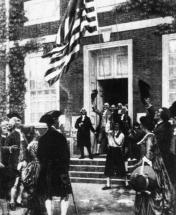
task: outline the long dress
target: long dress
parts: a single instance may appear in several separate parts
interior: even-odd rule
[[[174,189],[169,177],[158,146],[156,140],[155,135],[152,133],[147,133],[140,143],[141,149],[141,160],[145,156],[148,160],[152,162],[152,166],[157,176],[157,180],[158,186],[154,191],[150,193],[146,192],[142,192],[136,193],[135,204],[135,214],[138,215],[174,215],[173,208]]]
[[[123,157],[123,153],[122,149],[124,140],[124,135],[120,130],[116,131],[112,131],[110,128],[110,123],[107,123],[106,128],[106,130],[108,138],[108,149],[105,166],[105,170],[104,173],[106,177],[110,177],[115,176],[117,175],[122,177],[126,175],[125,166]]]
[[[25,215],[33,215],[37,214],[38,215],[42,215],[44,208],[43,202],[41,200],[38,196],[36,191],[36,187],[39,175],[40,169],[40,165],[38,160],[37,157],[38,141],[34,140],[32,140],[29,144],[27,148],[29,153],[28,156],[29,162],[27,166],[22,172],[22,182],[24,186],[24,191],[26,199],[23,199],[23,201],[27,203],[26,204],[27,209],[25,213]]]

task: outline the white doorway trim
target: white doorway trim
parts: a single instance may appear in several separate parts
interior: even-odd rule
[[[83,48],[84,76],[84,84],[83,82],[84,88],[84,107],[86,108],[89,115],[92,108],[91,105],[91,90],[90,85],[91,67],[90,56],[92,51],[109,48],[113,48],[123,46],[127,46],[128,48],[128,107],[129,115],[133,121],[133,43],[132,39],[128,40],[124,40],[111,42],[94,44],[89,45],[85,45]]]
[[[175,91],[169,89],[169,81],[170,77],[169,70],[169,44],[173,39],[175,42],[176,38],[176,33],[172,34],[170,34],[164,35],[162,37],[162,106],[166,107],[170,107],[171,104],[169,104],[169,95],[170,93],[174,93],[175,95]]]

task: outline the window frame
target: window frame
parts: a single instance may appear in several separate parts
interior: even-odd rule
[[[100,0],[95,0],[95,5],[97,9],[98,14],[99,13],[108,11],[113,10],[115,6],[122,4],[128,1],[126,0],[110,0],[113,2],[109,3],[109,0],[107,1],[108,0],[104,0],[104,2],[102,3],[100,3]],[[107,5],[103,4],[106,2],[106,3],[108,2],[108,4]],[[102,4],[101,6],[99,5]]]
[[[169,77],[169,42],[172,40],[176,40],[176,33],[172,34],[170,34],[164,35],[162,37],[162,106],[170,107],[171,104],[169,104],[169,95],[175,92],[172,91],[174,90],[169,90],[169,82],[171,79]]]
[[[128,45],[123,45],[125,46],[119,46],[115,48],[118,48],[125,47],[127,52],[127,55],[120,55],[120,51],[118,54],[117,50],[113,50],[112,53],[110,49],[108,54],[107,52],[106,54],[106,49],[104,49],[105,53],[101,53],[97,58],[97,80],[111,79],[118,78],[128,78],[128,49]],[[118,73],[116,72],[120,70],[117,68],[121,65],[118,64],[118,59],[116,59],[122,57],[120,56],[125,56],[127,61],[127,73]],[[110,64],[110,68],[112,70],[108,73],[105,71],[101,72],[100,69],[101,69],[100,60],[104,58],[109,58]],[[104,60],[103,62],[105,62]]]
[[[30,85],[30,75],[29,70],[27,66],[28,66],[29,59],[32,58],[37,57],[41,57],[43,55],[43,51],[41,50],[37,51],[39,52],[28,53],[25,58],[25,64],[24,69],[25,75],[27,80],[25,84],[26,88],[25,99],[25,105],[24,118],[25,124],[29,125],[33,125],[39,128],[42,128],[47,126],[43,123],[36,122],[34,123],[31,122],[31,117],[30,119],[31,113],[31,108],[30,91],[29,87]],[[56,91],[56,108],[59,109],[60,109],[60,84],[59,80],[54,84]]]
[[[29,20],[24,23],[24,26],[28,26],[38,24],[50,22],[59,21],[61,16],[60,6],[61,4],[60,5],[60,0],[54,0],[52,1],[57,1],[58,3],[58,5],[56,9],[55,14],[53,14],[53,15],[49,17],[45,17],[31,20]],[[24,6],[25,14],[27,9],[27,8],[32,7],[30,6],[35,7],[35,5],[42,4],[44,3],[42,2],[48,2],[48,4],[51,3],[51,0],[29,0],[31,1],[26,1],[24,2]]]

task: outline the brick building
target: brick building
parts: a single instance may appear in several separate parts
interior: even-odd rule
[[[92,112],[91,103],[91,94],[92,90],[97,89],[98,93],[96,100],[97,106],[101,109],[103,103],[108,101],[111,105],[120,102],[124,104],[128,104],[130,117],[135,121],[140,114],[144,112],[144,108],[141,102],[138,87],[138,80],[141,79],[147,82],[151,87],[152,101],[155,107],[164,106],[168,107],[176,98],[176,33],[157,34],[158,26],[172,23],[174,17],[168,16],[162,16],[155,14],[141,18],[139,11],[133,11],[128,13],[118,12],[115,8],[121,4],[127,2],[126,0],[95,0],[98,18],[99,30],[93,34],[85,36],[82,40],[82,49],[80,55],[71,65],[69,72],[62,77],[62,79],[51,88],[44,82],[43,77],[48,60],[41,58],[43,51],[41,47],[37,52],[27,54],[25,58],[24,72],[27,79],[26,86],[27,90],[25,96],[25,114],[24,121],[28,124],[37,124],[40,116],[45,112],[49,110],[58,108],[64,110],[72,121],[72,127],[76,118],[79,114],[79,110],[84,106],[88,110],[88,114],[91,118],[94,124],[96,124],[96,115]],[[24,45],[28,41],[32,39],[41,44],[49,44],[54,42],[60,20],[69,0],[24,0],[24,6],[25,14],[28,20],[21,31],[20,45]],[[8,84],[7,69],[3,62],[3,45],[6,40],[1,37],[1,54],[0,71],[1,79],[0,84],[1,89],[5,87],[4,81],[5,77]],[[0,0],[0,8],[4,7],[4,2],[9,2],[6,0]],[[13,46],[12,42],[9,46]]]

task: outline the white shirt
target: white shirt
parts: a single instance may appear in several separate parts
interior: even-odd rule
[[[16,128],[15,129],[18,133],[19,131],[20,137],[20,141],[24,141],[24,136],[20,129]]]
[[[117,132],[116,132],[114,137],[116,145],[116,147],[121,146],[122,146],[124,141],[124,137],[125,137],[123,133],[121,132],[117,138],[116,136]]]
[[[123,144],[125,135],[124,137],[124,134],[121,132],[118,136],[117,138],[116,136],[117,132],[116,131],[114,137],[112,133],[109,133],[108,136],[108,145],[111,147],[121,147]]]
[[[85,115],[82,115],[82,121],[86,120],[85,119]]]

